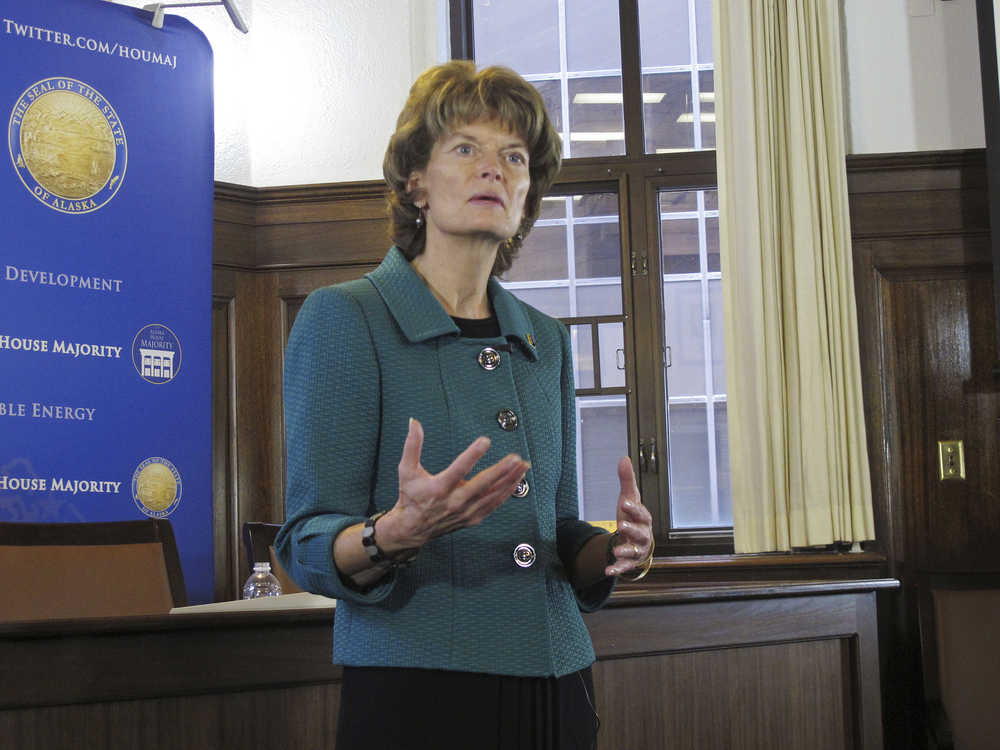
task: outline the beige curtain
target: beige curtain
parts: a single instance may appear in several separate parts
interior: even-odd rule
[[[846,179],[838,0],[713,0],[719,191],[729,431],[736,552],[772,551],[874,538],[874,529],[861,388]]]

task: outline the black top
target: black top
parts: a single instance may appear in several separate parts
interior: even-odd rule
[[[495,314],[488,318],[476,319],[463,318],[452,316],[452,319],[459,328],[461,337],[468,338],[495,338],[500,336],[501,332],[498,320]]]

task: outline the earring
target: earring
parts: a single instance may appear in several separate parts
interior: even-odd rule
[[[421,228],[424,222],[423,215],[423,210],[420,208],[418,208],[418,215],[416,218],[415,222],[417,229]]]

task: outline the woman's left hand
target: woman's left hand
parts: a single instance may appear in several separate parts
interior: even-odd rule
[[[616,517],[618,536],[618,542],[612,551],[616,558],[614,563],[606,567],[605,572],[606,576],[617,576],[634,569],[647,558],[652,548],[653,535],[652,530],[652,519],[649,512],[642,504],[631,461],[628,457],[623,457],[618,463],[618,475],[621,489],[617,503]]]

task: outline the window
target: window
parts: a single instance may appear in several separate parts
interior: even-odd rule
[[[478,65],[502,64],[514,68],[538,88],[563,139],[565,165],[516,264],[502,281],[514,294],[568,324],[576,360],[578,463],[582,518],[613,521],[617,495],[616,458],[628,452],[636,462],[644,501],[652,513],[661,552],[723,552],[732,550],[726,409],[715,161],[715,129],[710,0],[452,0],[453,55],[475,59]]]

